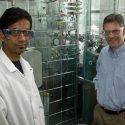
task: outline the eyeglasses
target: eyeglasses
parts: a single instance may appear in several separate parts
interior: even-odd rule
[[[34,31],[30,30],[26,30],[20,29],[22,30],[18,29],[3,29],[3,32],[6,37],[8,37],[10,35],[14,37],[19,37],[22,33],[25,37],[29,38],[33,38],[34,36]]]
[[[110,34],[111,33],[114,35],[119,35],[121,30],[125,27],[121,27],[120,29],[108,30],[104,30],[103,33],[107,38]]]

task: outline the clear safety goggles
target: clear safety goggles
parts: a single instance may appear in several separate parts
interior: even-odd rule
[[[124,27],[120,27],[119,29],[109,30],[105,30],[103,31],[103,35],[107,37],[112,33],[114,35],[119,35],[122,29],[123,31]]]
[[[3,32],[6,37],[13,36],[14,37],[18,37],[22,35],[23,34],[26,38],[30,38],[30,39],[34,37],[34,31],[33,30],[19,29],[3,29]]]

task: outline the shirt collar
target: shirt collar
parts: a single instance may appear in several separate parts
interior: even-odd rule
[[[119,56],[121,52],[122,53],[124,50],[125,52],[125,43],[123,43],[120,47],[116,49],[114,53],[112,52],[110,47],[109,46],[109,51],[111,55],[115,55]]]

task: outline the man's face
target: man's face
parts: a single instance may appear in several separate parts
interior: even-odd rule
[[[8,27],[7,34],[3,34],[3,49],[5,53],[9,56],[14,57],[14,56],[18,56],[23,52],[24,52],[27,46],[30,39],[31,38],[27,35],[26,35],[25,31],[26,31],[30,29],[30,22],[28,20],[24,19],[23,19],[21,20],[20,20],[13,24]],[[16,31],[21,31],[20,34]]]
[[[112,22],[104,24],[104,31],[105,37],[107,42],[111,48],[117,48],[121,45],[122,45],[124,41],[124,37],[125,31],[124,27],[120,27],[120,25],[116,22]]]

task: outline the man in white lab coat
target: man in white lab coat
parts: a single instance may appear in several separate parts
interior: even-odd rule
[[[31,29],[32,27],[32,21],[31,17],[28,12],[20,8],[14,7],[13,7],[6,10],[1,17],[0,22],[0,37],[2,40],[2,46],[0,52],[0,125],[45,125],[44,118],[44,112],[42,103],[39,94],[37,87],[34,80],[33,70],[32,68],[27,61],[23,59],[21,55],[25,50],[28,44],[29,40],[33,37],[34,33]]]

